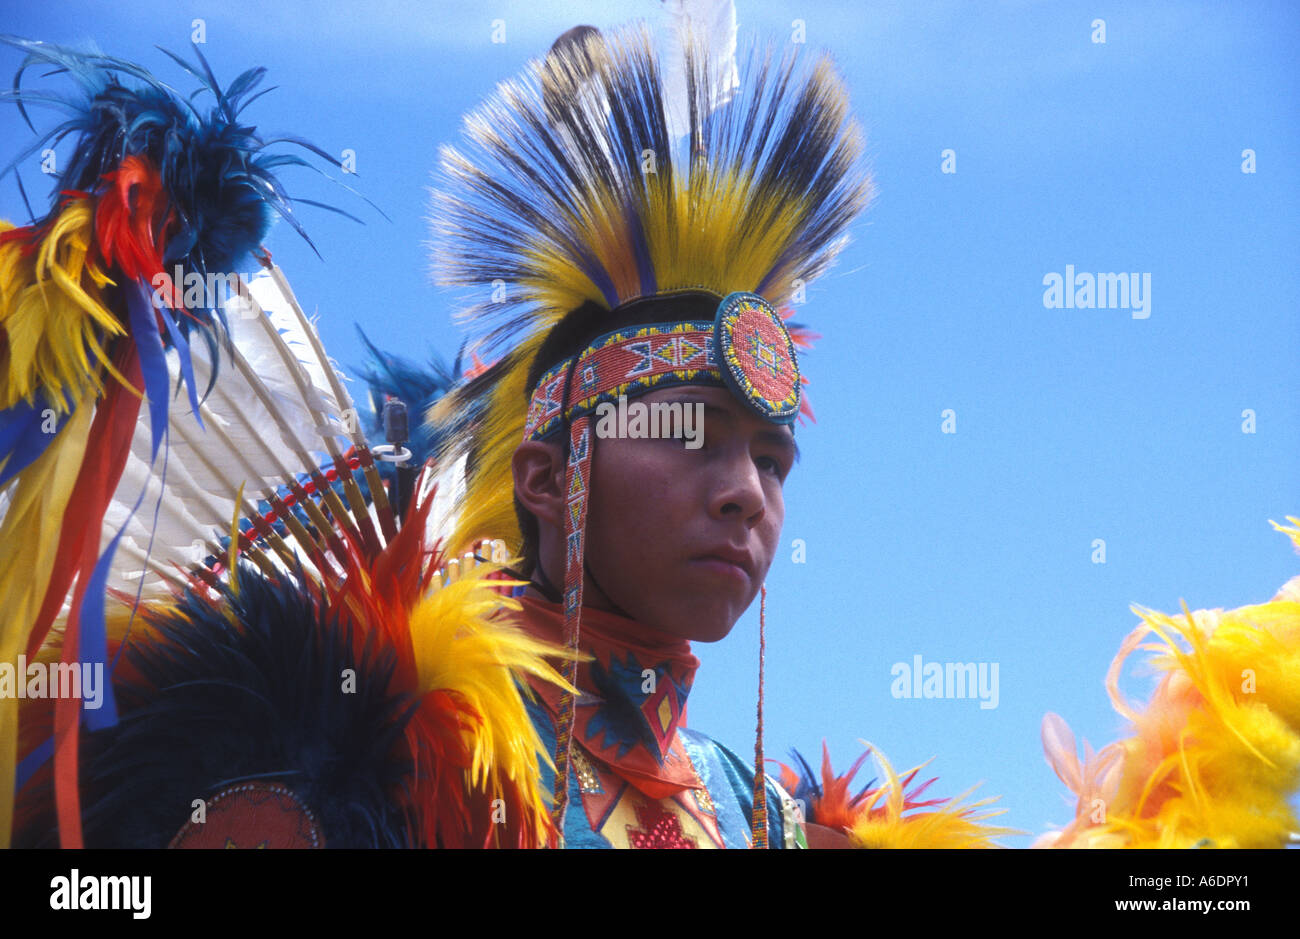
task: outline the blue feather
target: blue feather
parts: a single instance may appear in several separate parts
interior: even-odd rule
[[[159,447],[168,425],[168,389],[170,381],[166,358],[157,324],[157,318],[148,293],[139,283],[125,286],[126,300],[132,332],[140,362],[150,414],[151,438],[151,464],[156,459]]]

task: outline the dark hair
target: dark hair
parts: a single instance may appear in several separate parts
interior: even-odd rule
[[[567,314],[548,334],[530,365],[525,386],[525,407],[544,373],[569,357],[579,354],[595,339],[606,333],[627,327],[662,322],[693,320],[712,321],[721,298],[706,290],[690,290],[676,293],[634,300],[612,311],[593,301],[587,301]],[[520,574],[529,577],[536,568],[539,532],[537,520],[520,502],[516,496],[514,501],[516,514],[522,536]],[[566,433],[559,442],[567,456],[568,441]]]

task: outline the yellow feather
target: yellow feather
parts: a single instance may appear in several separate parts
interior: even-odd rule
[[[0,246],[0,328],[8,341],[0,360],[5,380],[0,385],[0,411],[23,401],[33,403],[37,391],[43,391],[45,400],[58,414],[66,409],[65,394],[78,398],[89,388],[97,394],[102,391],[101,366],[125,385],[125,380],[113,368],[102,341],[125,333],[125,328],[103,302],[101,292],[111,281],[86,258],[93,235],[93,207],[84,198],[68,202],[54,219],[36,251],[24,256],[22,242],[12,240]],[[10,223],[0,223],[0,231],[14,228]]]
[[[501,569],[487,563],[466,571],[459,579],[425,595],[410,612],[409,626],[421,693],[439,690],[452,691],[483,717],[482,724],[466,735],[472,753],[470,784],[499,797],[506,779],[512,781],[526,801],[538,831],[545,830],[549,798],[541,784],[541,764],[553,765],[525,708],[523,694],[531,694],[523,678],[532,676],[572,690],[544,657],[570,657],[565,650],[530,637],[500,613],[522,609],[518,601],[502,595],[495,589],[514,582],[485,579],[488,574]]]
[[[1185,611],[1177,618],[1135,606],[1142,623],[1124,642],[1107,681],[1116,709],[1133,722],[1133,736],[1121,742],[1119,776],[1109,803],[1100,812],[1081,797],[1074,821],[1058,834],[1040,839],[1038,843],[1064,847],[1284,847],[1300,824],[1287,799],[1300,788],[1300,615],[1300,601],[1283,590],[1272,601],[1231,610]],[[1116,682],[1124,659],[1139,647],[1152,653],[1152,663],[1166,674],[1144,710],[1122,702]],[[1300,547],[1300,528],[1288,529],[1273,523]],[[1088,779],[1070,787],[1081,793],[1098,789]],[[1140,640],[1153,632],[1162,642],[1140,647]]]
[[[474,467],[469,472],[462,508],[446,546],[448,556],[454,557],[470,551],[479,540],[503,539],[512,555],[518,552],[522,539],[514,509],[511,457],[522,439],[526,414],[526,382],[528,367],[544,337],[539,334],[522,344],[513,366],[494,387],[483,423],[465,443],[472,443],[474,450]],[[460,403],[450,394],[431,409],[429,420],[436,424],[443,420],[446,413]]]
[[[1283,526],[1270,520],[1270,525],[1276,530],[1285,533],[1290,537],[1297,552],[1300,552],[1300,518],[1291,516],[1287,516],[1287,520],[1291,523],[1291,527]]]
[[[1000,847],[993,838],[1022,833],[1017,830],[984,824],[988,819],[1004,814],[1006,810],[982,811],[997,800],[992,798],[965,803],[973,789],[934,807],[906,812],[902,780],[878,749],[865,742],[886,775],[886,783],[870,795],[859,810],[848,833],[854,848],[915,849],[993,848]]]

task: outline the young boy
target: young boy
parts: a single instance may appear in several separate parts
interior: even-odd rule
[[[568,846],[665,847],[738,847],[749,843],[754,770],[726,749],[683,725],[686,701],[698,664],[689,642],[722,640],[758,594],[777,547],[784,513],[781,487],[795,460],[792,430],[759,416],[706,374],[695,385],[676,385],[642,395],[625,407],[677,406],[661,413],[699,414],[699,438],[596,437],[591,458],[579,648],[596,659],[578,668],[573,744],[567,758],[574,768],[569,802],[583,810],[567,813],[565,835]],[[536,638],[565,642],[563,602],[554,584],[564,581],[567,448],[558,439],[529,440],[518,446],[511,462],[524,525],[536,529],[526,548],[531,579],[521,621]],[[772,786],[767,797],[771,806],[769,844],[787,846],[802,839],[785,799]],[[549,686],[536,686],[545,707],[533,713],[544,742],[553,747],[567,698]],[[718,305],[718,298],[701,294],[650,305],[656,318],[682,312],[682,303],[701,311]]]
[[[578,33],[467,119],[469,147],[443,152],[444,181],[435,206],[436,260],[450,285],[504,285],[504,295],[468,313],[471,321],[501,323],[490,338],[507,347],[501,360],[438,412],[468,419],[444,455],[468,460],[468,489],[453,545],[501,537],[523,558],[519,574],[529,580],[519,621],[531,635],[584,652],[591,660],[569,670],[577,695],[540,682],[532,717],[558,768],[554,818],[568,847],[697,847],[792,846],[805,840],[789,799],[771,782],[756,792],[754,767],[683,723],[697,664],[688,643],[723,639],[762,589],[784,522],[783,486],[797,455],[792,426],[803,401],[794,344],[776,308],[829,263],[867,190],[856,171],[857,129],[845,113],[843,92],[825,60],[803,73],[792,60],[755,59],[731,101],[715,77],[728,71],[687,56],[688,141],[675,141],[667,126],[666,80],[644,34]]]

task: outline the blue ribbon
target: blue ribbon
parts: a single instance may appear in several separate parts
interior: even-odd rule
[[[0,471],[0,487],[34,462],[43,454],[66,424],[75,405],[70,395],[67,399],[68,410],[61,416],[52,432],[47,432],[42,428],[49,405],[39,390],[34,403],[20,402],[0,412],[0,459],[8,458]]]

